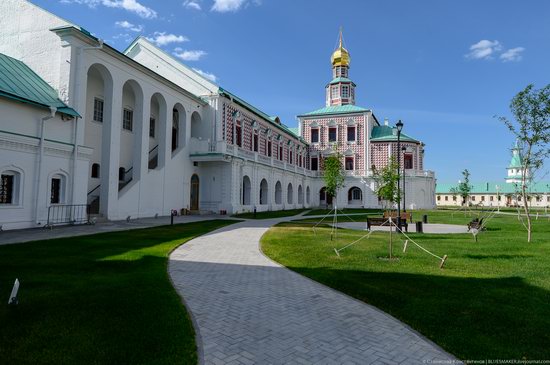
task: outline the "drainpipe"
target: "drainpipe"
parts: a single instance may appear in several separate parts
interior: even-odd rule
[[[57,111],[56,107],[51,106],[49,115],[41,118],[40,135],[39,149],[38,164],[38,169],[36,186],[35,193],[35,218],[36,224],[40,224],[39,219],[39,196],[40,188],[42,185],[42,167],[44,151],[44,138],[45,122],[50,119],[54,118]]]

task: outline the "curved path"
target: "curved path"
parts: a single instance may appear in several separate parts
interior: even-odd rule
[[[225,227],[192,240],[176,249],[171,255],[169,261],[169,273],[176,289],[184,299],[192,317],[197,335],[200,362],[207,364],[397,364],[428,363],[432,360],[449,360],[453,357],[394,318],[373,307],[295,273],[270,260],[262,254],[259,248],[259,240],[269,227],[286,219],[246,221]]]

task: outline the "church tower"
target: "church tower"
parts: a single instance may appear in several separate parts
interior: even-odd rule
[[[343,47],[343,40],[342,31],[340,28],[339,41],[339,46],[333,53],[331,57],[331,61],[333,73],[333,79],[326,87],[326,107],[332,106],[353,105],[355,104],[355,84],[349,79],[350,55],[346,48]]]
[[[517,139],[515,145],[512,151],[512,158],[508,167],[507,168],[507,176],[505,179],[506,183],[522,183],[523,172],[522,174],[523,161],[520,152],[520,151]],[[530,177],[530,173],[527,170],[527,181]]]

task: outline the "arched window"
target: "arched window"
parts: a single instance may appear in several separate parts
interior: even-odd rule
[[[12,170],[6,170],[1,172],[0,181],[0,205],[19,205],[19,200],[21,181],[21,175],[19,172]]]
[[[173,116],[172,135],[172,139],[171,143],[172,147],[172,152],[176,150],[178,148],[179,142],[179,112],[177,109],[173,109]]]
[[[268,204],[268,184],[266,179],[262,179],[260,186],[260,194],[259,199],[260,205],[264,205]]]
[[[306,204],[308,204],[309,206],[310,202],[310,189],[308,185],[306,188]]]
[[[348,204],[361,204],[362,202],[362,190],[357,187],[353,187],[348,190]]]
[[[299,185],[298,190],[298,204],[301,204],[305,203],[303,201],[303,190],[302,185]]]
[[[248,176],[244,176],[243,179],[242,201],[243,206],[244,205],[250,205],[251,203],[250,199],[251,189],[251,184],[250,179]]]
[[[125,180],[126,170],[124,167],[120,167],[119,170],[119,181],[123,181]]]
[[[92,164],[91,173],[91,177],[94,178],[99,178],[100,176],[100,165],[98,163],[94,163]]]

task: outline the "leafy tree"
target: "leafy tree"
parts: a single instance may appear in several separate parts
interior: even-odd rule
[[[470,175],[469,171],[466,169],[462,172],[463,178],[463,179],[456,188],[452,188],[451,191],[454,194],[458,194],[462,199],[462,203],[463,207],[466,203],[467,204],[472,187],[470,184],[470,180],[469,179]]]
[[[324,159],[324,174],[323,176],[326,188],[326,194],[336,198],[338,190],[344,186],[345,177],[345,173],[343,165],[341,161],[341,155],[337,152]]]
[[[397,169],[397,160],[392,156],[386,166],[379,170],[374,169],[374,177],[377,183],[377,193],[380,198],[389,205],[389,209],[390,208],[400,203],[400,198],[398,188],[399,177]]]
[[[520,169],[521,173],[521,182],[519,185],[519,192],[523,210],[526,220],[522,222],[527,231],[527,241],[531,243],[532,230],[532,226],[529,203],[529,186],[537,171],[542,168],[544,161],[550,154],[550,150],[548,146],[550,142],[550,84],[541,89],[534,89],[534,85],[530,84],[513,98],[510,104],[510,108],[515,120],[511,121],[505,117],[499,117],[517,139],[517,149],[520,157],[521,165]]]

